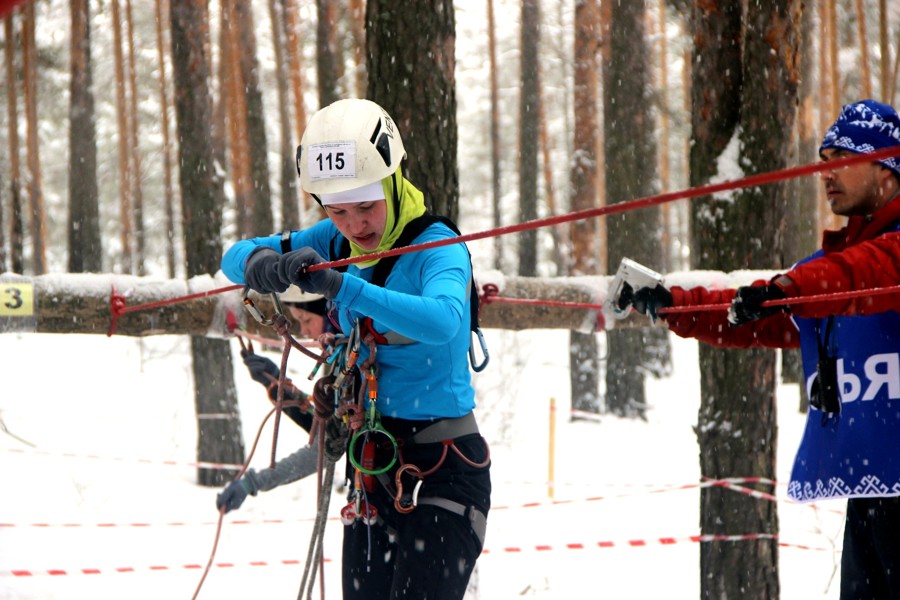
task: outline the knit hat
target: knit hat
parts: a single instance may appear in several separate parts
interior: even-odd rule
[[[869,99],[854,103],[844,105],[838,118],[826,133],[819,149],[820,154],[825,148],[840,148],[856,153],[868,153],[900,144],[900,118],[897,113],[891,106]],[[889,157],[878,162],[895,173],[900,179],[900,157]]]

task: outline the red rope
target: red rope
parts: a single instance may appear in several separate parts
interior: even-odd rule
[[[202,575],[193,595],[191,600],[196,600],[214,561],[220,538],[225,512],[225,505],[217,511],[219,513],[213,545],[209,559],[203,571]],[[255,453],[265,425],[271,416],[277,411],[274,407],[263,419],[259,427],[247,458],[242,465],[234,480],[240,479],[247,471]],[[297,403],[285,403],[285,405],[294,405]]]
[[[460,236],[427,242],[339,260],[319,263],[308,267],[310,272],[393,256],[427,249],[541,228],[591,218],[630,211],[680,200],[701,197],[741,188],[754,187],[854,165],[900,156],[900,145],[868,153],[855,155],[826,162],[808,164],[749,176],[733,180],[700,186],[683,190],[645,197],[556,216],[548,217]]]
[[[761,303],[761,307],[798,305],[884,295],[900,294],[900,285],[839,292],[801,296],[767,301]],[[567,308],[602,311],[605,305],[595,303],[516,298],[499,296],[499,290],[497,284],[485,284],[483,288],[484,292],[481,296],[482,304],[500,303]],[[658,309],[658,314],[667,314],[729,310],[731,303],[719,303],[703,305],[686,305],[675,307],[662,308]],[[602,321],[600,321],[599,329],[602,329]]]
[[[858,154],[826,162],[814,163],[748,176],[741,178],[632,200],[540,219],[435,241],[401,247],[374,253],[332,261],[328,261],[307,267],[310,272],[331,268],[449,245],[504,235],[639,209],[685,199],[690,199],[742,188],[759,186],[854,165],[900,156],[900,146],[895,146],[870,153]],[[172,299],[128,307],[123,296],[116,294],[114,288],[110,300],[112,319],[108,335],[114,334],[118,317],[130,312],[163,306],[242,288],[240,284]]]
[[[900,293],[900,285],[896,286],[881,287],[834,293],[792,297],[783,299],[765,301],[761,305],[762,307],[795,305],[875,296],[896,294]],[[667,314],[726,310],[731,306],[729,302],[720,304],[698,305],[689,305],[659,309],[658,314]]]
[[[125,295],[117,294],[114,286],[112,289],[110,300],[111,321],[107,336],[111,337],[115,332],[117,325],[118,318],[127,313],[174,304],[186,301],[207,297],[216,294],[243,288],[243,285],[233,285],[179,297],[160,301],[131,306],[127,306]]]

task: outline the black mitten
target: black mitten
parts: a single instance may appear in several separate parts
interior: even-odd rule
[[[279,277],[294,284],[305,292],[319,294],[329,299],[333,299],[340,290],[344,276],[340,272],[333,269],[323,269],[309,272],[307,267],[326,262],[316,251],[309,247],[304,248],[286,253],[279,262]]]
[[[247,258],[244,274],[244,278],[247,285],[256,292],[264,294],[284,292],[288,287],[290,282],[282,280],[279,276],[278,266],[281,255],[273,249],[266,246],[259,246]]]
[[[253,353],[242,351],[243,361],[247,367],[253,380],[258,382],[268,389],[273,382],[277,382],[280,371],[276,364],[271,360],[266,357]]]
[[[658,311],[663,308],[671,307],[673,303],[673,298],[671,292],[659,283],[654,288],[644,287],[635,291],[631,285],[625,282],[621,291],[617,302],[617,306],[620,310],[624,310],[630,305],[638,312],[645,315],[649,315],[655,321],[659,316]]]
[[[783,312],[787,312],[787,306],[783,305],[773,306],[762,306],[764,302],[783,299],[787,297],[784,291],[779,286],[772,284],[760,286],[746,286],[738,288],[735,296],[729,308],[727,318],[730,324],[735,326]]]

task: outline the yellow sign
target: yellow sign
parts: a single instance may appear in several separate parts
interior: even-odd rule
[[[33,286],[31,283],[22,283],[0,282],[0,317],[30,317],[34,315]]]

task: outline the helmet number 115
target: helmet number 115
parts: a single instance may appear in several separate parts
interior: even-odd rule
[[[317,144],[310,150],[308,166],[311,180],[318,180],[340,178],[351,178],[356,176],[356,153],[355,145],[351,142],[337,142]]]

